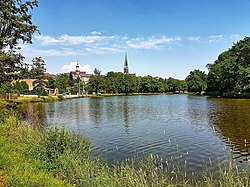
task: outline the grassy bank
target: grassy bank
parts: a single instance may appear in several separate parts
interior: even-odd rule
[[[157,162],[157,158],[153,156],[143,160],[128,160],[124,163],[118,163],[110,168],[103,160],[91,158],[90,142],[82,136],[66,132],[65,129],[55,129],[41,130],[31,127],[31,124],[25,124],[12,114],[9,114],[0,124],[0,186],[109,186],[113,187],[122,186],[249,186],[249,174],[245,171],[238,171],[235,166],[231,163],[214,175],[216,179],[210,174],[204,173],[203,178],[190,180],[186,175],[184,171],[179,171],[174,169],[166,171],[161,163]]]
[[[32,97],[25,97],[21,96],[16,99],[10,100],[0,100],[0,109],[3,108],[10,108],[12,105],[12,107],[18,104],[32,103],[41,102],[53,102],[60,101],[64,100],[64,97],[60,95],[56,96],[48,96]]]
[[[38,97],[19,97],[16,99],[11,101],[14,103],[17,104],[31,103],[34,102],[53,102],[61,100],[62,100],[64,99],[60,96],[42,96]]]

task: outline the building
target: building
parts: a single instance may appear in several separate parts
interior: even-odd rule
[[[125,57],[124,68],[124,74],[129,74],[129,69],[128,64],[127,53],[125,53]]]
[[[86,71],[81,71],[80,72],[79,65],[77,62],[76,69],[75,71],[71,71],[70,74],[75,81],[77,78],[80,78],[81,81],[85,83],[88,83],[89,81],[89,79],[92,74],[87,74]]]
[[[12,83],[14,84],[18,82],[25,82],[28,86],[28,90],[30,91],[34,89],[35,85],[35,83],[36,79],[20,79],[18,80],[13,80]]]
[[[18,80],[13,80],[12,83],[15,84],[18,82],[25,82],[28,86],[28,91],[32,91],[35,88],[37,79],[20,79]],[[48,93],[50,95],[55,95],[59,93],[59,92],[58,88],[53,88],[55,89],[49,88],[44,87],[44,88]],[[49,80],[47,79],[43,80],[46,82]],[[46,76],[44,77],[48,77],[50,76]],[[25,92],[27,93],[27,89]]]
[[[124,68],[123,67],[124,72],[123,70],[124,74],[133,76],[137,76],[136,75],[135,73],[130,74],[129,71],[128,62],[127,53],[125,53],[125,57]]]

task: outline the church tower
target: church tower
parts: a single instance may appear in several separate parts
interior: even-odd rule
[[[125,57],[124,68],[124,74],[129,74],[128,62],[127,57],[127,53],[125,53]]]
[[[76,68],[76,72],[80,72],[80,68],[78,62],[77,63]]]

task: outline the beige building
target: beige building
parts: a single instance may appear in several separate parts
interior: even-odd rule
[[[35,85],[35,83],[36,79],[20,79],[18,80],[13,80],[12,83],[15,84],[17,82],[25,82],[28,86],[28,90],[31,91],[34,89]],[[44,89],[48,92],[49,96],[51,94],[55,95],[59,93],[59,90],[57,88],[53,89],[50,89],[46,88]]]
[[[28,85],[28,89],[29,91],[33,90],[33,89],[35,85],[35,83],[34,83],[36,79],[20,79],[18,80],[13,80],[12,83],[15,84],[17,82],[24,82]]]

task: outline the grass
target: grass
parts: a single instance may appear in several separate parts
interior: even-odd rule
[[[81,136],[73,133],[67,133],[65,129],[49,129],[43,130],[35,128],[30,125],[18,120],[18,116],[8,113],[0,124],[0,186],[108,186],[112,187],[123,186],[170,186],[249,186],[249,170],[239,170],[236,165],[231,162],[224,164],[217,173],[204,173],[200,179],[191,179],[187,177],[185,171],[177,170],[173,167],[166,169],[160,159],[156,156],[151,155],[143,160],[128,159],[124,162],[118,163],[112,166],[108,166],[103,160],[91,158],[91,146],[90,141]]]
[[[6,108],[6,105],[7,107],[9,103],[7,101],[0,99],[0,110],[2,108]]]
[[[52,102],[57,101],[61,99],[61,97],[55,96],[42,96],[40,97],[19,97],[16,99],[11,102],[13,102],[17,104],[20,104],[34,102]]]
[[[12,100],[0,100],[0,108],[2,108],[6,106],[6,105],[21,104],[29,103],[42,102],[51,102],[60,101],[64,100],[64,97],[61,95],[57,95],[59,96],[48,96],[32,97],[26,97],[20,96],[16,99]]]

